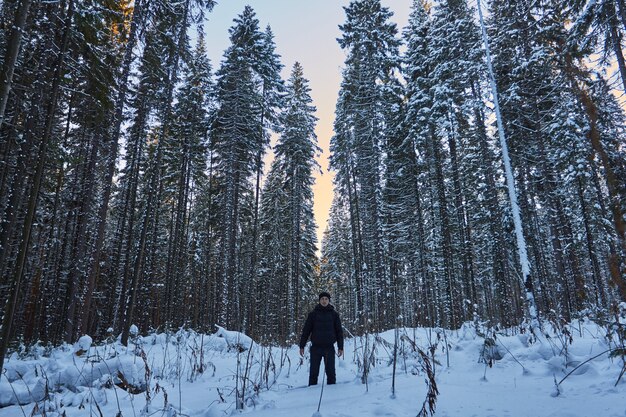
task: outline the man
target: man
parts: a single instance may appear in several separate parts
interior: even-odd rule
[[[337,357],[343,356],[343,332],[339,315],[330,303],[330,294],[326,292],[319,293],[319,304],[309,313],[303,329],[300,344],[300,355],[304,356],[304,348],[310,335],[312,344],[310,350],[310,368],[309,385],[316,385],[318,379],[320,364],[323,357],[325,369],[328,384],[336,384],[335,363],[335,356],[334,343],[337,342],[338,350]]]

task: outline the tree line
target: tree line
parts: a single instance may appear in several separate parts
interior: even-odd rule
[[[581,312],[605,311],[626,297],[624,278],[626,183],[624,113],[611,89],[626,87],[621,41],[626,25],[623,0],[589,2],[490,2],[488,27],[496,79],[528,248],[531,278],[523,283],[495,129],[483,49],[473,7],[462,0],[414,3],[410,21],[401,36],[379,0],[351,0],[338,44],[347,52],[331,145],[331,167],[336,171],[334,202],[318,260],[311,190],[316,163],[315,109],[302,65],[295,64],[287,81],[280,78],[283,68],[270,26],[262,29],[253,9],[247,6],[229,28],[230,42],[215,72],[207,56],[203,23],[215,4],[210,0],[156,1],[64,0],[53,2],[14,0],[0,4],[0,51],[4,51],[0,81],[0,298],[3,302],[0,363],[11,344],[72,342],[85,333],[100,337],[112,332],[127,342],[131,323],[143,330],[188,327],[207,331],[216,323],[273,344],[293,341],[308,304],[318,288],[330,289],[350,331],[357,332],[403,325],[459,326],[465,320],[480,318],[510,326],[525,319],[524,291],[534,292],[540,313],[569,320]],[[272,134],[277,138],[271,167],[263,166]],[[619,81],[612,84],[605,70],[616,61]]]
[[[270,26],[262,31],[253,9],[247,6],[230,27],[230,43],[216,72],[207,57],[203,25],[214,4],[208,0],[154,1],[67,0],[56,2],[7,1],[2,3],[2,48],[6,51],[2,76],[3,110],[0,129],[1,173],[0,296],[3,312],[0,364],[9,344],[73,342],[84,333],[100,337],[115,332],[126,344],[132,323],[144,331],[187,326],[210,331],[215,323],[270,340],[285,340],[294,327],[287,317],[298,314],[306,288],[312,284],[317,262],[311,186],[317,152],[314,109],[303,67],[295,63],[288,81],[280,79],[281,65]],[[274,161],[264,185],[261,181],[271,133],[278,134]],[[272,291],[269,303],[257,303]]]
[[[475,319],[506,326],[531,321],[536,309],[526,302],[534,300],[540,317],[568,321],[582,314],[603,315],[616,313],[615,306],[626,299],[625,265],[626,153],[623,109],[616,97],[626,92],[622,39],[626,26],[624,1],[485,1],[446,0],[439,2],[415,0],[407,27],[399,34],[389,11],[377,0],[351,1],[339,41],[346,55],[331,147],[331,166],[336,170],[334,203],[322,246],[321,276],[331,284],[347,314],[347,323],[359,331],[406,325],[458,327],[465,321]],[[482,6],[488,18],[485,25],[503,128],[512,167],[512,187],[507,188],[485,52],[476,6]],[[509,188],[518,199],[522,230],[516,239]],[[619,71],[611,77],[612,64],[617,62]],[[523,275],[522,260],[530,267]]]

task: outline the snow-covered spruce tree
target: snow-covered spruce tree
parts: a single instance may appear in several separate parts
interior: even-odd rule
[[[455,136],[448,141],[451,159],[453,183],[460,182],[453,188],[462,190],[462,202],[458,197],[459,193],[455,191],[456,221],[466,225],[462,228],[461,243],[464,262],[463,311],[466,319],[470,319],[473,312],[507,326],[518,323],[526,311],[530,313],[535,311],[531,288],[526,293],[529,301],[526,310],[519,294],[526,268],[525,243],[518,238],[523,236],[521,229],[510,230],[512,222],[522,226],[521,221],[515,222],[517,215],[516,191],[511,182],[498,179],[506,176],[507,152],[488,133],[487,118],[493,116],[485,104],[496,97],[483,96],[483,91],[493,92],[490,83],[490,58],[483,56],[485,46],[478,36],[480,31],[475,21],[475,10],[457,2],[453,2],[450,9],[463,17],[457,25],[461,37],[468,41],[457,46],[460,52],[455,66],[466,69],[467,80],[459,79],[461,90],[456,93],[462,98],[455,113]],[[464,212],[458,212],[460,202],[465,207]],[[515,236],[520,247],[516,249]],[[516,261],[515,252],[521,255]]]
[[[264,86],[272,85],[275,89],[276,82],[268,66],[277,69],[276,63],[270,65],[268,59],[274,60],[277,56],[268,53],[267,39],[259,30],[259,23],[252,8],[248,6],[234,21],[235,25],[230,29],[231,46],[225,51],[221,66],[217,73],[218,77],[216,95],[218,109],[212,131],[212,139],[215,152],[215,176],[220,192],[217,197],[222,217],[219,233],[218,265],[215,310],[219,315],[218,321],[229,327],[242,328],[248,305],[243,298],[246,284],[245,275],[249,272],[253,244],[255,208],[253,176],[258,173],[258,156],[263,154],[267,144],[265,125],[266,112],[271,112],[273,104],[269,92],[264,94]],[[244,202],[252,198],[251,212],[244,207]],[[244,224],[250,224],[251,230],[245,229]]]
[[[388,271],[388,292],[389,292],[387,325],[397,327],[416,324],[419,315],[426,319],[423,308],[426,304],[424,297],[425,273],[427,269],[425,265],[423,214],[420,198],[422,186],[418,181],[420,169],[414,144],[408,133],[409,129],[407,124],[405,87],[393,77],[387,83],[383,93],[384,101],[387,105],[383,116],[386,121],[382,146],[383,152],[382,181],[384,185],[382,190],[383,202],[382,218],[384,242]]]
[[[197,197],[197,184],[205,180],[207,155],[206,143],[208,135],[208,116],[211,106],[211,99],[213,87],[211,77],[211,67],[206,54],[204,35],[200,30],[195,50],[184,71],[182,85],[179,91],[174,109],[174,122],[170,133],[166,138],[163,161],[165,170],[163,199],[169,202],[167,209],[169,213],[164,221],[168,234],[167,262],[165,268],[165,275],[161,277],[164,291],[160,298],[164,299],[165,303],[163,314],[172,320],[174,326],[178,327],[192,316],[197,324],[197,307],[201,276],[193,273],[193,258],[190,248],[192,243],[190,225],[189,209]],[[173,312],[183,313],[178,318]]]
[[[43,21],[49,17],[36,8],[28,22],[31,33],[25,31],[18,34],[25,37],[24,42],[31,42],[31,47],[23,49],[21,53],[7,51],[9,38],[18,36],[12,34],[11,24],[16,23],[16,27],[23,26],[15,22],[17,4],[3,2],[1,18],[3,22],[2,39],[1,52],[6,60],[8,54],[15,53],[19,60],[14,65],[14,73],[10,74],[7,67],[11,63],[3,62],[3,77],[12,77],[4,79],[9,110],[3,117],[0,126],[0,142],[3,158],[1,168],[0,209],[2,214],[0,226],[0,279],[3,288],[8,281],[7,261],[15,256],[11,248],[14,244],[14,232],[18,227],[18,214],[23,201],[21,194],[13,191],[24,189],[27,177],[16,173],[25,173],[36,143],[32,131],[44,112],[43,95],[32,95],[29,89],[11,89],[9,95],[9,86],[14,83],[32,86],[36,86],[42,91],[50,81],[43,75],[52,70],[53,60],[45,51],[52,45],[38,36],[44,32],[46,37],[53,37],[59,21],[42,28]],[[37,58],[38,66],[21,66],[22,61],[26,62]],[[8,298],[4,292],[0,292],[3,300]],[[18,135],[23,130],[23,137]]]
[[[408,249],[415,254],[406,258],[409,279],[415,282],[412,295],[418,303],[412,314],[417,316],[418,323],[432,325],[436,324],[438,295],[435,284],[435,266],[438,260],[434,250],[434,240],[427,231],[434,226],[430,200],[432,183],[425,153],[426,145],[425,140],[428,136],[428,118],[423,112],[424,107],[429,107],[428,82],[429,65],[426,59],[428,52],[427,36],[430,28],[430,18],[422,1],[414,1],[408,24],[403,34],[407,49],[403,59],[403,75],[406,81],[406,102],[405,119],[402,124],[404,140],[389,150],[389,165],[394,164],[394,155],[401,160],[395,163],[400,165],[396,170],[397,182],[390,178],[387,185],[390,194],[394,192],[394,188],[399,187],[397,194],[404,197],[398,208],[407,213],[397,215],[399,221],[409,222],[410,226],[405,231]]]
[[[477,103],[476,92],[480,86],[481,69],[483,65],[479,34],[471,11],[463,1],[446,1],[432,8],[432,19],[427,14],[422,3],[415,1],[409,26],[405,32],[407,47],[404,70],[407,87],[407,114],[405,121],[407,138],[413,145],[416,152],[414,164],[423,165],[423,172],[415,171],[422,177],[418,182],[428,187],[420,196],[420,205],[428,214],[421,213],[422,222],[427,222],[426,230],[434,228],[437,232],[426,238],[429,242],[420,244],[430,259],[422,262],[423,274],[432,273],[436,290],[431,299],[438,300],[435,323],[455,327],[469,317],[467,301],[472,304],[478,302],[477,286],[491,278],[492,258],[483,255],[485,248],[476,244],[489,240],[484,229],[474,230],[475,223],[488,223],[488,212],[485,208],[486,195],[476,198],[476,190],[470,185],[486,182],[485,176],[489,174],[474,151],[484,139],[485,128],[476,117]],[[486,187],[481,191],[495,193],[495,189]],[[425,251],[426,246],[433,249]]]
[[[286,341],[294,318],[287,315],[288,305],[287,297],[289,281],[290,259],[290,243],[288,239],[291,229],[287,227],[285,220],[289,212],[289,201],[288,190],[285,185],[285,172],[281,169],[282,161],[277,156],[273,161],[264,184],[261,200],[259,216],[259,261],[257,275],[254,282],[255,288],[255,293],[266,300],[257,311],[258,329],[254,334],[262,339]],[[271,297],[265,296],[272,293]]]
[[[137,255],[134,261],[132,279],[129,289],[129,299],[122,336],[123,343],[133,316],[133,310],[140,290],[144,292],[144,304],[152,297],[169,303],[167,292],[171,287],[162,288],[166,294],[159,293],[148,281],[144,281],[146,285],[139,285],[145,277],[164,277],[163,280],[172,279],[168,274],[168,267],[175,257],[170,249],[170,238],[177,233],[175,229],[175,219],[165,222],[172,213],[168,204],[164,181],[170,173],[163,159],[169,140],[176,134],[185,135],[176,129],[176,114],[173,108],[174,91],[179,81],[179,73],[183,67],[183,62],[193,55],[189,53],[188,29],[194,23],[199,23],[204,11],[212,7],[212,2],[190,0],[172,5],[163,12],[164,20],[171,19],[170,29],[166,31],[166,58],[163,62],[164,66],[164,81],[161,101],[156,109],[159,123],[154,129],[156,141],[148,147],[148,162],[142,183],[141,195],[147,197],[143,203],[137,248]],[[202,149],[193,149],[194,143],[203,138],[195,138],[187,143],[191,146],[189,158],[187,162],[192,171],[180,175],[198,178],[201,169]],[[186,310],[181,309],[177,311],[170,310],[167,315],[159,320],[166,325],[184,323]],[[190,64],[202,67],[196,69],[204,84],[191,87],[201,89],[208,87],[207,63],[198,62],[207,59],[197,56],[198,60]],[[188,128],[195,130],[188,135],[204,134],[205,127],[202,120],[190,120],[189,123],[199,123]],[[199,102],[196,116],[202,119],[204,102]],[[155,302],[154,314],[158,318],[163,308]],[[183,220],[180,232],[186,236],[188,226]],[[179,192],[176,198],[178,203],[181,196]],[[152,319],[147,315],[146,320],[159,321]],[[207,91],[196,93],[206,95]],[[184,97],[184,91],[178,97]]]
[[[333,154],[331,165],[338,173],[337,192],[349,194],[349,200],[356,270],[355,274],[357,297],[357,318],[362,328],[367,327],[367,319],[373,319],[377,326],[386,326],[389,311],[382,307],[387,304],[390,293],[386,288],[389,284],[388,269],[384,251],[382,185],[381,181],[383,136],[386,129],[385,111],[387,107],[386,96],[388,86],[394,83],[395,71],[399,67],[397,29],[389,20],[392,13],[377,0],[353,0],[345,9],[347,22],[340,26],[343,35],[338,40],[340,45],[347,53],[340,94],[336,110],[335,135],[332,140]]]
[[[444,325],[452,315],[453,296],[452,291],[452,253],[450,223],[444,178],[440,142],[435,136],[435,119],[431,117],[434,106],[432,94],[435,82],[430,75],[437,63],[431,63],[431,52],[430,45],[433,28],[433,20],[426,15],[422,4],[414,3],[410,23],[411,33],[407,40],[408,48],[405,63],[405,72],[407,80],[407,134],[423,162],[425,171],[421,178],[428,187],[428,194],[424,200],[429,212],[427,228],[437,230],[429,244],[429,262],[433,276],[431,284],[433,291],[433,320],[435,325]]]
[[[431,29],[428,36],[428,60],[432,66],[430,74],[434,84],[430,92],[433,104],[429,118],[434,127],[431,131],[432,155],[436,170],[437,195],[439,200],[444,249],[449,245],[449,266],[444,260],[444,271],[446,275],[451,272],[461,280],[457,283],[453,277],[446,285],[446,296],[451,295],[451,315],[447,320],[453,328],[459,325],[459,320],[469,319],[466,300],[476,303],[476,277],[474,261],[472,227],[468,211],[474,212],[475,207],[467,207],[467,201],[475,190],[469,190],[466,185],[473,180],[472,174],[477,174],[467,164],[464,147],[477,139],[467,127],[471,124],[473,98],[471,93],[472,83],[477,83],[483,62],[478,30],[474,22],[473,13],[464,1],[452,0],[442,3],[434,9]],[[439,180],[440,171],[451,180],[451,191],[447,192],[445,184]],[[449,158],[449,172],[445,174],[445,159],[446,147]],[[445,223],[449,225],[450,231],[444,230]]]
[[[164,23],[152,17],[146,24],[145,43],[139,63],[138,83],[133,90],[129,105],[131,124],[125,134],[125,164],[120,174],[118,184],[113,193],[111,216],[105,250],[111,255],[102,274],[113,278],[105,281],[100,289],[105,295],[105,303],[102,307],[102,326],[120,328],[124,312],[133,265],[133,260],[136,255],[140,217],[142,177],[148,168],[148,149],[155,141],[154,133],[150,128],[150,118],[154,116],[157,104],[163,93],[164,78],[161,70],[165,57],[167,41],[161,31]]]
[[[338,240],[345,238],[350,247],[348,256],[353,260],[348,264],[352,269],[349,273],[342,274],[345,278],[345,289],[350,293],[345,295],[345,299],[353,298],[351,315],[344,318],[356,328],[362,326],[362,314],[364,306],[363,294],[362,251],[359,245],[360,240],[359,217],[354,175],[355,167],[355,158],[352,152],[353,135],[350,126],[350,117],[344,110],[346,91],[340,90],[335,112],[334,130],[335,134],[330,143],[330,167],[335,170],[334,185],[334,195],[327,232],[328,236],[327,242],[333,247],[338,245]],[[332,249],[327,249],[323,245],[322,250],[322,258],[328,258],[329,275],[336,275],[340,272],[335,270],[332,258],[341,257],[338,253],[332,253]],[[349,234],[345,235],[333,226],[334,221],[343,224],[343,215],[349,227]],[[322,282],[328,281],[322,277]]]
[[[106,160],[105,175],[103,179],[102,191],[97,214],[97,227],[93,249],[90,255],[90,264],[87,272],[87,281],[84,292],[84,296],[76,324],[76,334],[93,334],[96,312],[93,308],[92,301],[101,270],[100,266],[106,257],[103,251],[105,245],[106,229],[109,218],[114,178],[116,171],[120,144],[122,125],[124,118],[124,110],[128,103],[131,67],[135,59],[134,51],[144,28],[149,7],[144,0],[135,0],[131,6],[130,2],[118,2],[124,20],[113,27],[117,27],[119,55],[123,57],[115,79],[116,94],[110,128],[110,138]]]
[[[475,123],[464,127],[473,139],[466,144],[462,171],[472,173],[466,176],[465,185],[466,189],[475,191],[466,195],[468,219],[471,224],[473,253],[476,277],[471,299],[474,304],[473,310],[481,316],[506,325],[514,325],[523,317],[524,305],[519,296],[520,281],[516,272],[518,268],[515,258],[515,235],[511,228],[511,219],[508,213],[510,203],[502,180],[500,166],[501,157],[499,145],[494,145],[492,138],[487,131],[486,121],[488,116],[484,104],[486,100],[481,93],[480,82],[473,84],[473,110]]]
[[[261,179],[264,167],[263,157],[269,144],[270,131],[277,132],[279,127],[279,113],[282,107],[282,95],[284,91],[284,84],[280,74],[283,67],[279,56],[275,51],[276,47],[273,33],[269,24],[261,38],[261,47],[253,65],[259,78],[260,102],[259,101],[260,129],[255,157],[255,174],[254,203],[252,225],[244,270],[246,285],[251,285],[256,277],[259,253],[258,240],[259,209],[261,188]],[[245,314],[247,322],[253,322],[256,312],[254,308],[249,308],[252,304],[246,303],[247,310]],[[258,295],[251,286],[243,289],[244,293],[249,294],[255,299]]]
[[[212,154],[209,143],[207,143],[208,152],[206,175],[197,179],[195,185],[195,197],[190,212],[189,224],[191,237],[189,255],[192,259],[190,273],[197,284],[195,288],[193,314],[191,322],[194,328],[203,331],[213,331],[217,318],[213,306],[215,298],[216,280],[216,254],[215,246],[218,241],[216,237],[219,215],[216,196],[219,191],[214,182],[214,170]]]
[[[273,214],[274,220],[284,225],[284,219],[289,219],[288,227],[283,226],[283,234],[288,245],[288,269],[283,286],[287,291],[280,296],[281,303],[286,307],[286,317],[290,317],[287,333],[280,334],[290,340],[295,340],[297,320],[292,319],[302,317],[302,305],[306,294],[304,290],[311,287],[316,264],[316,244],[312,186],[314,182],[313,171],[319,168],[314,158],[320,151],[314,129],[317,119],[314,115],[316,109],[312,104],[308,82],[304,77],[302,65],[295,63],[287,85],[284,112],[281,117],[281,135],[275,148],[277,162],[276,169],[282,171],[283,183],[287,200],[287,206],[285,212]]]
[[[387,118],[390,122],[385,133],[384,183],[383,194],[384,209],[383,214],[383,226],[388,266],[390,301],[387,308],[390,312],[389,320],[395,320],[396,327],[410,323],[405,321],[413,319],[419,299],[420,277],[420,266],[423,262],[422,253],[419,249],[419,227],[416,234],[413,227],[419,223],[417,219],[421,213],[421,207],[418,199],[420,190],[416,180],[418,175],[415,150],[412,142],[408,140],[404,126],[404,107],[401,100],[402,94],[393,94],[389,99],[389,114]],[[396,103],[392,101],[394,97],[398,99]]]

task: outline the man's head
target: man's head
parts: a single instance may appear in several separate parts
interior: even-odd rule
[[[330,298],[331,298],[330,294],[327,292],[321,292],[319,295],[319,302],[322,306],[326,307],[330,302]]]

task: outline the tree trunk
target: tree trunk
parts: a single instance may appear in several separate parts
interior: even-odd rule
[[[22,203],[22,191],[24,188],[24,182],[27,176],[29,159],[31,151],[32,143],[35,140],[33,131],[34,127],[34,117],[29,117],[26,124],[26,139],[19,151],[17,159],[16,168],[8,190],[9,196],[2,221],[0,235],[0,275],[5,276],[4,271],[11,249],[9,244],[18,222],[18,211]]]
[[[508,255],[507,244],[502,224],[502,211],[499,204],[495,170],[493,166],[493,159],[489,154],[487,134],[485,124],[485,119],[482,108],[477,105],[481,102],[480,86],[476,81],[472,86],[472,93],[476,104],[473,109],[477,127],[480,153],[484,169],[483,175],[487,184],[487,205],[489,216],[489,229],[492,240],[493,238],[492,271],[493,282],[496,286],[498,309],[500,320],[503,324],[510,326],[514,324],[514,317],[511,303],[507,301],[512,295],[512,291],[508,291],[511,283],[509,278],[510,274],[508,266]]]
[[[301,286],[300,275],[301,253],[301,210],[302,206],[301,189],[301,180],[298,167],[296,167],[292,177],[293,182],[291,200],[292,227],[291,246],[291,279],[294,290],[292,303],[294,309],[292,317],[297,318],[301,316],[299,311],[300,299],[300,290]],[[295,320],[291,320],[291,327],[289,330],[289,338],[296,334]]]
[[[265,82],[261,96],[263,100],[261,104],[260,112],[261,116],[260,121],[260,135],[256,157],[256,174],[255,195],[254,212],[252,234],[252,242],[250,268],[249,269],[248,278],[249,282],[254,282],[258,257],[257,243],[258,237],[258,222],[259,208],[261,189],[262,163],[262,157],[264,148],[265,130],[264,132],[265,114],[265,109],[266,87]]]
[[[135,239],[135,210],[137,202],[137,192],[144,145],[144,132],[147,122],[147,118],[150,111],[145,95],[143,95],[140,87],[140,101],[137,107],[137,114],[131,132],[130,160],[124,192],[122,213],[118,223],[116,235],[117,245],[112,257],[112,276],[118,280],[115,294],[116,302],[110,303],[109,308],[112,313],[114,329],[119,325],[120,315],[124,315],[125,301],[130,270],[130,264],[133,251],[132,250]]]
[[[363,254],[362,241],[360,227],[360,211],[356,188],[356,179],[354,173],[354,166],[350,157],[348,171],[346,178],[346,186],[348,190],[350,220],[352,240],[352,249],[354,262],[356,287],[355,289],[356,295],[356,304],[355,309],[357,325],[362,326],[361,330],[366,329],[367,317],[365,313],[364,299],[363,294],[364,290],[363,285]]]
[[[20,48],[29,9],[32,1],[30,0],[22,0],[17,10],[12,32],[7,44],[7,48],[3,63],[2,75],[0,78],[0,128],[4,121],[4,117],[9,95],[11,88],[13,77],[16,62],[20,52]]]
[[[39,302],[41,306],[39,313],[37,325],[39,329],[37,338],[45,342],[50,342],[50,329],[45,325],[48,314],[48,310],[56,303],[50,301],[53,295],[54,281],[55,262],[57,262],[58,256],[58,242],[54,238],[60,225],[59,216],[60,218],[61,195],[62,187],[64,183],[65,175],[64,167],[60,163],[57,167],[55,194],[49,231],[48,241],[53,242],[45,251],[43,256],[45,260],[43,269],[47,276],[43,284],[43,289]],[[69,122],[66,129],[66,139],[69,131]],[[69,113],[71,114],[72,110],[70,105]],[[68,115],[68,122],[72,119]]]
[[[462,294],[462,299],[470,299],[472,303],[476,302],[475,280],[472,255],[473,246],[471,240],[471,233],[466,211],[464,198],[464,189],[459,171],[459,164],[457,152],[457,135],[456,128],[451,116],[449,115],[452,128],[448,136],[448,143],[450,154],[452,173],[454,196],[454,206],[456,217],[456,221],[459,229],[460,241],[461,246],[459,251],[462,259],[463,283],[464,294]],[[466,311],[465,302],[461,307],[461,311]],[[462,320],[466,320],[470,317],[465,314]]]
[[[75,336],[80,335],[77,323],[79,319],[77,314],[82,304],[82,297],[84,293],[85,281],[85,269],[88,265],[89,260],[87,257],[89,237],[88,235],[89,221],[89,215],[92,210],[92,204],[96,178],[95,180],[96,165],[98,157],[99,145],[102,140],[102,137],[95,137],[94,131],[96,126],[92,124],[90,127],[91,132],[90,149],[87,165],[80,181],[80,188],[77,224],[77,229],[75,233],[75,237],[76,243],[73,248],[71,260],[71,268],[67,280],[71,290],[69,296],[69,302],[67,313],[65,331],[65,339],[66,343],[73,343]]]
[[[421,278],[421,286],[416,285],[414,294],[415,300],[418,300],[418,292],[421,291],[422,307],[427,316],[427,320],[417,321],[413,324],[416,328],[419,324],[434,326],[433,300],[429,296],[433,283],[431,282],[432,276],[429,263],[426,259],[427,252],[426,245],[426,234],[424,230],[424,217],[421,198],[421,184],[419,176],[419,168],[417,159],[417,155],[414,150],[415,177],[412,185],[414,190],[415,200],[415,224],[417,231],[415,239],[416,243],[416,249],[419,254],[419,267]],[[421,318],[424,315],[419,313],[417,309],[413,312]]]
[[[459,323],[460,313],[456,302],[456,286],[454,280],[454,258],[450,226],[450,221],[448,215],[448,200],[445,187],[443,168],[443,158],[440,152],[440,142],[436,135],[434,127],[431,124],[429,134],[430,149],[429,149],[434,171],[434,183],[438,208],[439,220],[441,222],[440,231],[442,238],[442,257],[444,269],[444,302],[446,310],[445,324],[447,328],[455,329]]]
[[[591,228],[591,224],[588,206],[585,196],[584,189],[580,176],[577,180],[579,201],[581,205],[581,209],[583,217],[583,221],[585,229],[587,250],[592,266],[594,287],[595,285],[596,304],[605,308],[608,307],[604,284],[602,280],[599,264],[595,252],[595,240]]]

